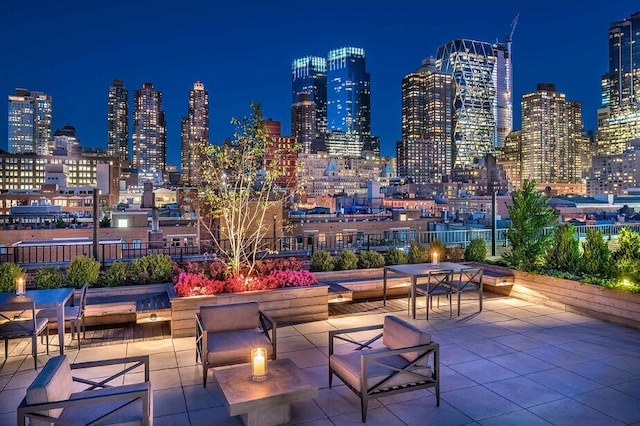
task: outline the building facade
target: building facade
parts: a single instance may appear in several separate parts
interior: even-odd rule
[[[205,89],[203,83],[197,81],[190,92],[189,97],[188,116],[182,119],[181,124],[181,178],[184,185],[193,185],[197,183],[197,164],[194,146],[198,143],[203,142],[209,145],[209,102],[208,93]]]
[[[523,95],[521,103],[522,107],[522,132],[521,175],[522,179],[535,180],[540,184],[553,183],[574,183],[582,180],[585,169],[583,152],[589,149],[588,139],[584,133],[580,103],[566,99],[565,94],[555,91],[555,85],[548,83],[539,83],[536,91]]]
[[[25,153],[29,152],[44,155],[51,153],[50,149],[52,144],[52,97],[42,92],[31,92],[25,89],[17,88],[15,95],[8,95],[8,148],[10,153]]]
[[[139,175],[147,179],[152,178],[154,184],[162,184],[166,163],[166,130],[165,115],[162,109],[162,93],[154,89],[153,83],[144,82],[142,88],[135,91],[134,98],[133,127],[133,157],[132,166],[138,170]]]
[[[124,85],[122,80],[114,79],[108,93],[107,116],[107,150],[109,155],[113,156],[117,155],[123,162],[129,160],[129,131],[128,118],[129,114],[128,99],[128,90]]]
[[[292,80],[291,135],[297,138],[304,152],[313,152],[324,149],[322,142],[327,130],[327,58],[315,56],[307,56],[293,60],[292,65]],[[313,126],[308,122],[313,117]]]
[[[54,132],[53,139],[53,155],[62,155],[81,156],[82,150],[80,140],[77,138],[74,126],[68,124],[59,129]]]
[[[420,68],[404,77],[402,81],[402,140],[397,143],[396,148],[398,175],[407,178],[418,184],[439,183],[450,174],[452,166],[452,144],[453,110],[452,102],[454,87],[452,75],[435,70],[435,60],[431,59],[424,60]]]
[[[265,157],[267,169],[275,174],[275,185],[282,188],[295,188],[297,180],[296,170],[297,166],[297,153],[296,138],[289,136],[283,136],[281,133],[281,122],[269,119],[265,121],[267,134],[270,140],[266,147]]]

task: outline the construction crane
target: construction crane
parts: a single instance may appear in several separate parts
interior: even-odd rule
[[[511,42],[512,40],[513,35],[519,19],[520,13],[517,13],[517,14],[512,22],[510,26],[510,33],[505,39],[506,42]]]

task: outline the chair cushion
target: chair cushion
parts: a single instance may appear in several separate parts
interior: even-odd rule
[[[431,334],[418,328],[414,325],[405,321],[398,317],[389,315],[385,317],[383,327],[383,344],[390,349],[398,349],[427,344],[431,342]],[[410,352],[400,355],[412,363],[419,355],[417,352]],[[419,363],[426,366],[427,360],[426,358]]]
[[[92,403],[86,401],[76,406],[67,407],[62,411],[61,419],[80,424],[87,424],[128,402],[127,398],[122,399],[103,401],[95,401]],[[117,411],[113,416],[98,423],[102,425],[135,426],[143,424],[143,416],[142,401],[138,400],[124,408]],[[131,391],[147,390],[149,392],[150,406],[150,414],[153,415],[151,391],[149,382],[143,382],[127,385],[79,392],[71,394],[70,400],[81,398],[94,397],[110,395]]]
[[[342,380],[346,382],[358,391],[362,391],[360,377],[362,359],[362,355],[373,352],[370,350],[363,350],[331,355],[329,362],[331,368]],[[376,359],[369,362],[367,366],[367,378],[366,385],[369,390],[381,381],[395,373],[393,369],[378,364],[377,361],[398,368],[404,368],[410,363],[406,359],[398,355],[389,355],[391,356]],[[426,379],[417,375],[432,377],[432,369],[428,366],[415,366],[410,369],[411,372],[402,372],[397,374],[383,385],[382,388],[386,388],[396,386],[422,382]],[[373,350],[377,352],[380,350]]]
[[[252,348],[263,347],[267,349],[268,358],[272,358],[273,348],[271,343],[267,337],[257,328],[251,329],[223,331],[207,334],[207,346],[208,352],[207,359],[210,365],[215,366],[250,362],[250,352]]]
[[[239,303],[204,306],[200,307],[200,313],[204,326],[208,332],[213,332],[229,330],[252,329],[259,327],[259,305],[257,301]]]
[[[480,291],[480,286],[474,282],[455,280],[450,282],[450,286],[454,291],[461,292],[472,291],[476,292]]]
[[[50,402],[67,400],[72,393],[73,383],[72,375],[69,363],[67,357],[63,355],[50,358],[32,383],[28,388],[26,392],[26,400],[27,404],[38,404]],[[57,417],[63,409],[48,410],[48,415]],[[30,425],[50,425],[50,423],[31,419]]]

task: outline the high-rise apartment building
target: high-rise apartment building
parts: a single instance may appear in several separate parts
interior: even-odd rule
[[[122,162],[129,160],[129,144],[128,107],[128,89],[123,85],[123,81],[118,79],[114,79],[108,93],[108,105],[107,130],[108,134],[107,147],[107,151],[110,155],[119,157]]]
[[[137,169],[140,176],[154,176],[155,183],[161,183],[166,164],[166,130],[165,115],[162,109],[162,93],[154,89],[153,83],[144,82],[142,88],[135,91],[134,96],[133,129],[133,157],[132,166]]]
[[[371,134],[370,129],[371,124],[370,115],[370,76],[366,69],[365,52],[363,48],[349,47],[343,47],[327,52],[327,126],[329,132],[339,132],[340,136],[329,142],[327,151],[332,154],[358,155],[368,142]]]
[[[424,60],[421,67],[404,77],[402,81],[402,140],[398,142],[396,147],[398,176],[409,178],[415,183],[421,184],[432,183],[441,183],[444,177],[450,174],[452,166],[452,142],[453,108],[452,104],[454,85],[451,74],[440,72],[436,70],[434,58]]]
[[[489,43],[466,39],[455,39],[443,45],[438,49],[436,67],[439,71],[451,74],[456,86],[453,102],[454,114],[453,140],[454,144],[454,169],[466,169],[478,167],[478,159],[494,152],[495,148],[503,146],[505,137],[512,129],[512,105],[511,97],[512,77],[510,57],[511,49],[509,40],[504,44],[493,45]]]
[[[631,141],[640,137],[640,12],[635,12],[627,19],[610,24],[608,35],[609,43],[609,71],[602,76],[602,107],[598,112],[598,151],[600,155],[620,154],[626,151]]]
[[[293,60],[292,65],[292,136],[296,137],[305,149],[317,146],[322,150],[322,141],[327,130],[327,62],[325,58],[316,56],[308,56]],[[304,108],[308,109],[309,103],[313,103],[314,115],[314,121],[313,130],[293,119],[307,119],[299,114],[300,102],[305,102]],[[314,141],[307,144],[303,141]]]
[[[52,97],[42,92],[31,92],[25,89],[17,88],[15,95],[8,95],[8,148],[11,153],[22,153],[31,152],[40,155],[50,154],[50,149],[52,142]]]
[[[181,126],[181,177],[184,185],[192,185],[196,184],[197,164],[194,148],[196,144],[202,142],[209,143],[209,102],[208,93],[205,89],[203,83],[197,81],[190,92],[189,99],[188,116],[182,119]]]
[[[310,100],[310,93],[299,93],[299,98],[298,102],[292,104],[291,109],[291,134],[298,142],[301,148],[301,152],[306,153],[315,153],[324,149],[324,144],[320,142],[319,134],[317,130],[316,109],[316,103]]]
[[[521,173],[521,179],[536,180],[539,184],[554,183],[573,183],[581,180],[584,172],[583,156],[584,150],[589,149],[589,142],[583,130],[583,126],[580,103],[566,99],[564,94],[555,91],[555,85],[548,83],[539,83],[536,92],[523,95],[521,103],[522,110]]]

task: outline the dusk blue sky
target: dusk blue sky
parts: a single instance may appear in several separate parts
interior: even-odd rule
[[[197,79],[203,82],[210,95],[211,141],[218,143],[234,134],[230,119],[249,115],[251,101],[261,102],[265,117],[281,121],[284,135],[290,133],[291,60],[307,55],[324,55],[331,49],[346,46],[364,47],[371,80],[372,133],[381,137],[382,155],[395,155],[395,143],[401,136],[401,79],[418,67],[424,57],[435,56],[439,46],[454,38],[468,38],[490,42],[503,39],[517,13],[521,14],[513,39],[514,99],[514,129],[520,126],[520,101],[522,94],[535,91],[537,82],[551,82],[570,99],[582,102],[585,130],[595,130],[596,110],[600,104],[600,76],[608,69],[608,23],[626,18],[640,9],[637,0],[586,1],[582,0],[454,1],[433,2],[409,0],[399,2],[360,0],[329,0],[313,2],[283,0],[197,1],[132,0],[126,1],[31,0],[3,2],[0,11],[0,44],[3,59],[0,68],[0,91],[5,99],[0,110],[0,147],[7,148],[7,97],[18,87],[45,92],[53,96],[53,130],[68,124],[74,125],[83,146],[106,147],[107,90],[115,77],[123,80],[132,101],[134,90],[151,81],[162,93],[167,122],[168,163],[179,165],[180,118],[187,113],[188,93]]]

